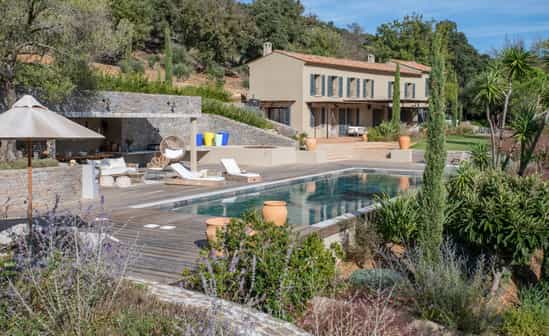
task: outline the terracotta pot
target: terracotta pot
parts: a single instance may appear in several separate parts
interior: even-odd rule
[[[262,210],[263,217],[266,222],[270,222],[274,223],[274,225],[278,226],[282,226],[286,223],[287,219],[288,212],[286,207],[287,203],[283,201],[265,201],[264,206]]]
[[[368,135],[367,134],[363,134],[362,137],[362,138],[364,142],[368,142]]]
[[[306,192],[310,193],[314,193],[316,190],[316,182],[312,181],[306,183]]]
[[[409,136],[400,136],[399,139],[399,143],[400,149],[409,149],[410,147],[411,140]]]
[[[408,176],[401,176],[399,179],[399,186],[401,191],[406,191],[408,190],[410,185],[409,178]]]
[[[215,217],[206,220],[206,236],[208,241],[214,243],[212,242],[216,242],[217,238],[217,231],[221,229],[221,230],[225,228],[225,226],[229,224],[230,222],[230,218],[224,217]]]
[[[317,142],[316,138],[306,138],[305,141],[305,145],[307,150],[310,151],[315,151],[317,146]]]

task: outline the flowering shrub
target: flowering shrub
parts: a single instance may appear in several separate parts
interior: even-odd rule
[[[163,303],[146,292],[145,288],[134,285],[124,280],[127,269],[137,255],[132,245],[120,243],[111,236],[112,224],[102,215],[87,214],[82,216],[52,214],[36,217],[31,241],[24,236],[16,240],[8,258],[0,260],[0,330],[7,335],[173,335],[177,334],[194,335],[237,335],[236,331],[222,324],[213,312]],[[86,223],[80,218],[94,218]]]
[[[316,235],[310,235],[300,240],[287,226],[278,227],[266,222],[257,213],[248,213],[240,219],[233,219],[224,232],[218,231],[218,243],[212,247],[223,254],[219,257],[206,248],[203,252],[205,256],[196,270],[185,270],[183,274],[182,285],[188,288],[203,291],[207,294],[254,307],[280,318],[290,320],[303,312],[309,299],[326,289],[331,287],[335,278],[335,258],[331,251],[325,248],[321,239]]]

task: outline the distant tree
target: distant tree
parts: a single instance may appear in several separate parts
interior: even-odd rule
[[[4,107],[10,106],[15,100],[18,82],[29,83],[28,78],[20,78],[19,71],[26,69],[25,74],[30,74],[34,68],[35,77],[43,78],[50,75],[57,78],[70,76],[58,76],[60,71],[67,70],[75,74],[74,69],[78,67],[88,67],[88,62],[95,58],[115,53],[124,39],[124,35],[127,31],[127,26],[116,29],[111,21],[107,0],[101,0],[90,2],[83,0],[64,1],[60,0],[2,0],[0,4],[0,12],[4,14],[0,24],[0,96]],[[67,96],[72,90],[65,91],[69,86],[73,89],[77,86],[68,84],[61,89]],[[50,61],[44,62],[38,62],[39,56],[45,56]],[[83,83],[83,79],[79,77],[78,82]],[[47,100],[49,97],[40,97]],[[25,86],[24,90],[30,89]]]
[[[457,79],[457,75],[455,71],[449,71],[448,80],[446,81],[446,85],[445,92],[447,96],[446,100],[447,100],[450,106],[450,112],[452,120],[452,126],[457,128],[459,118],[459,84]]]
[[[133,33],[132,43],[137,46],[142,46],[150,37],[151,30],[153,29],[153,15],[155,12],[154,3],[150,0],[110,0],[110,6],[112,11],[112,15],[114,19],[114,24],[118,25],[121,21],[125,21],[131,24]]]
[[[507,88],[504,94],[504,102],[503,111],[499,125],[499,144],[503,143],[504,129],[505,129],[509,106],[510,99],[513,91],[513,82],[524,80],[532,70],[533,59],[531,54],[520,45],[512,46],[503,50],[500,60],[502,74],[506,80]],[[499,164],[500,160],[500,154],[501,148],[498,147],[498,150],[496,159],[496,163]]]
[[[250,12],[254,19],[258,29],[258,38],[261,43],[268,41],[272,42],[275,49],[288,49],[292,44],[295,45],[302,41],[305,30],[305,17],[303,16],[304,8],[300,1],[296,0],[254,0],[250,6]]]
[[[446,204],[446,198],[443,173],[446,163],[445,130],[445,111],[446,107],[444,90],[445,86],[445,63],[443,46],[444,44],[442,32],[436,32],[432,47],[432,68],[430,84],[431,88],[431,95],[429,99],[429,118],[427,124],[427,145],[425,155],[426,165],[423,176],[423,186],[420,199],[421,213],[420,229],[418,233],[418,242],[427,261],[437,262],[443,238],[443,226]]]
[[[313,54],[323,56],[341,56],[343,51],[343,41],[341,35],[333,29],[321,26],[314,26],[307,29],[303,38],[302,46],[295,49]]]
[[[497,131],[498,125],[497,121],[498,117],[493,108],[502,101],[504,94],[503,88],[504,82],[499,72],[496,68],[492,67],[479,75],[475,80],[472,86],[477,93],[473,99],[476,103],[484,108],[490,129],[491,151],[492,167],[496,167],[498,163],[496,156],[496,152],[498,147]]]
[[[433,36],[433,21],[425,21],[422,15],[414,14],[409,16],[405,16],[402,21],[396,20],[392,22],[380,25],[377,30],[374,44],[377,56],[383,61],[392,58],[397,58],[407,60],[414,60],[421,63],[430,64],[430,47]]]
[[[400,65],[396,63],[396,69],[395,73],[392,94],[393,92],[392,99],[392,121],[395,127],[400,126],[401,111],[400,104]]]
[[[165,77],[165,81],[168,85],[172,85],[173,71],[173,52],[172,45],[170,28],[166,25],[164,36],[165,41],[164,52],[164,57]]]

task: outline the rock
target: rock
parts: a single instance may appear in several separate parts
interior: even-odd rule
[[[406,249],[403,245],[392,243],[388,243],[387,242],[386,247],[392,254],[398,258],[402,258],[405,254],[406,253]]]
[[[441,325],[431,321],[427,320],[413,320],[408,326],[408,330],[415,335],[422,336],[453,336],[460,335],[460,333],[456,331],[452,331],[445,327]]]
[[[214,297],[210,297],[200,293],[169,285],[162,285],[155,282],[151,282],[140,279],[130,278],[129,280],[146,285],[150,293],[158,297],[161,301],[214,311],[215,315],[220,321],[239,331],[241,335],[260,336],[286,336],[290,335],[303,336],[310,336],[310,334],[300,329],[296,326],[292,324],[275,318],[269,315],[244,306]]]
[[[542,249],[537,249],[533,254],[531,258],[530,264],[530,268],[533,273],[535,276],[537,281],[541,280],[542,274],[542,269],[544,258],[544,253]]]
[[[24,236],[27,232],[27,224],[17,224],[8,229],[4,230],[5,231],[0,232],[0,245],[9,245],[13,242],[15,238],[22,236]]]

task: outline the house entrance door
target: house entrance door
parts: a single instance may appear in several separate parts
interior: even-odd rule
[[[338,115],[339,117],[338,124],[339,122],[339,136],[344,136],[347,134],[348,122],[346,110],[340,107]]]
[[[384,111],[381,109],[374,109],[373,112],[373,126],[377,126],[382,123],[382,122],[384,118]]]

